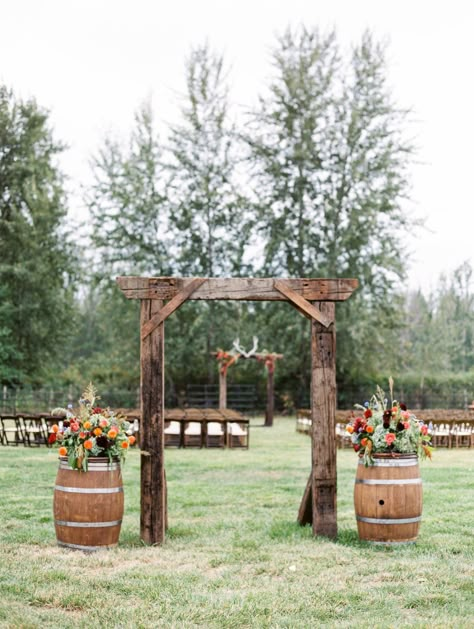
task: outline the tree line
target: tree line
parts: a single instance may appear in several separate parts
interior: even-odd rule
[[[358,277],[361,286],[352,299],[337,307],[338,387],[411,373],[422,379],[436,373],[463,373],[473,366],[471,270],[467,263],[450,278],[442,278],[433,294],[407,294],[403,287],[409,257],[404,241],[408,232],[420,227],[409,213],[410,169],[415,150],[408,136],[409,112],[396,105],[389,88],[385,48],[367,31],[348,53],[342,49],[335,33],[302,27],[289,28],[275,40],[271,54],[271,71],[253,110],[239,111],[230,99],[229,78],[224,59],[207,44],[193,48],[185,62],[185,91],[177,124],[167,125],[157,119],[150,101],[139,106],[130,129],[120,137],[109,135],[91,158],[93,181],[85,190],[90,232],[86,239],[75,240],[61,166],[62,144],[55,139],[47,112],[32,99],[24,102],[5,86],[0,88],[0,377],[3,384],[34,385],[51,382],[81,386],[86,381],[133,390],[140,380],[137,302],[127,302],[116,288],[114,277],[125,274],[199,276]],[[309,367],[309,323],[286,304],[188,302],[166,324],[167,389],[173,399],[190,383],[214,382],[218,371],[211,353],[218,348],[230,349],[236,337],[244,344],[259,336],[259,349],[285,354],[275,374],[279,398],[299,405],[308,397]],[[247,360],[232,372],[235,381],[264,383],[263,371]]]

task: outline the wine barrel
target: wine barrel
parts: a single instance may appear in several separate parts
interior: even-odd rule
[[[422,483],[420,475],[417,455],[374,454],[374,465],[365,466],[363,460],[359,459],[355,481],[354,502],[359,538],[371,542],[390,545],[412,543],[417,539],[422,513]]]
[[[57,542],[60,546],[87,551],[94,551],[114,547],[118,544],[124,508],[124,498],[120,462],[116,461],[110,462],[108,458],[98,457],[90,457],[88,461],[88,472],[71,469],[66,458],[61,456],[54,491],[54,518]]]

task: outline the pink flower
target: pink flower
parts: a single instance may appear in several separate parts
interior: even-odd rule
[[[407,421],[406,421],[402,423],[404,424],[403,425],[406,430],[408,430],[410,427],[410,423]]]
[[[427,435],[428,433],[428,426],[424,425],[421,426],[421,431],[422,435]]]
[[[79,430],[79,424],[75,422],[71,422],[70,427],[71,431],[76,432]]]
[[[401,417],[405,420],[408,420],[410,417],[410,413],[406,411],[402,411],[401,413]]]
[[[396,438],[395,434],[391,433],[387,433],[385,436],[385,442],[390,446],[394,442]]]

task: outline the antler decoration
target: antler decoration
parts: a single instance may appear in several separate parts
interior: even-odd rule
[[[253,336],[253,345],[252,349],[248,352],[246,352],[240,344],[240,341],[238,337],[233,343],[233,347],[237,350],[237,352],[246,358],[249,358],[255,354],[257,350],[258,346],[258,338],[257,336]]]

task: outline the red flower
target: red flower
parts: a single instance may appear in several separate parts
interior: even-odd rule
[[[57,438],[55,433],[54,432],[50,433],[50,434],[48,438],[48,444],[52,444],[51,445],[55,443]]]
[[[428,434],[428,430],[429,430],[428,426],[424,425],[421,426],[421,431],[422,435],[426,435]]]
[[[371,409],[367,408],[364,412],[364,417],[367,419],[371,417],[372,417],[372,413]]]
[[[100,407],[96,407],[92,409],[92,414],[100,414],[102,413],[102,409]]]
[[[365,419],[361,417],[357,417],[354,422],[354,432],[363,432],[366,426],[366,421]]]

